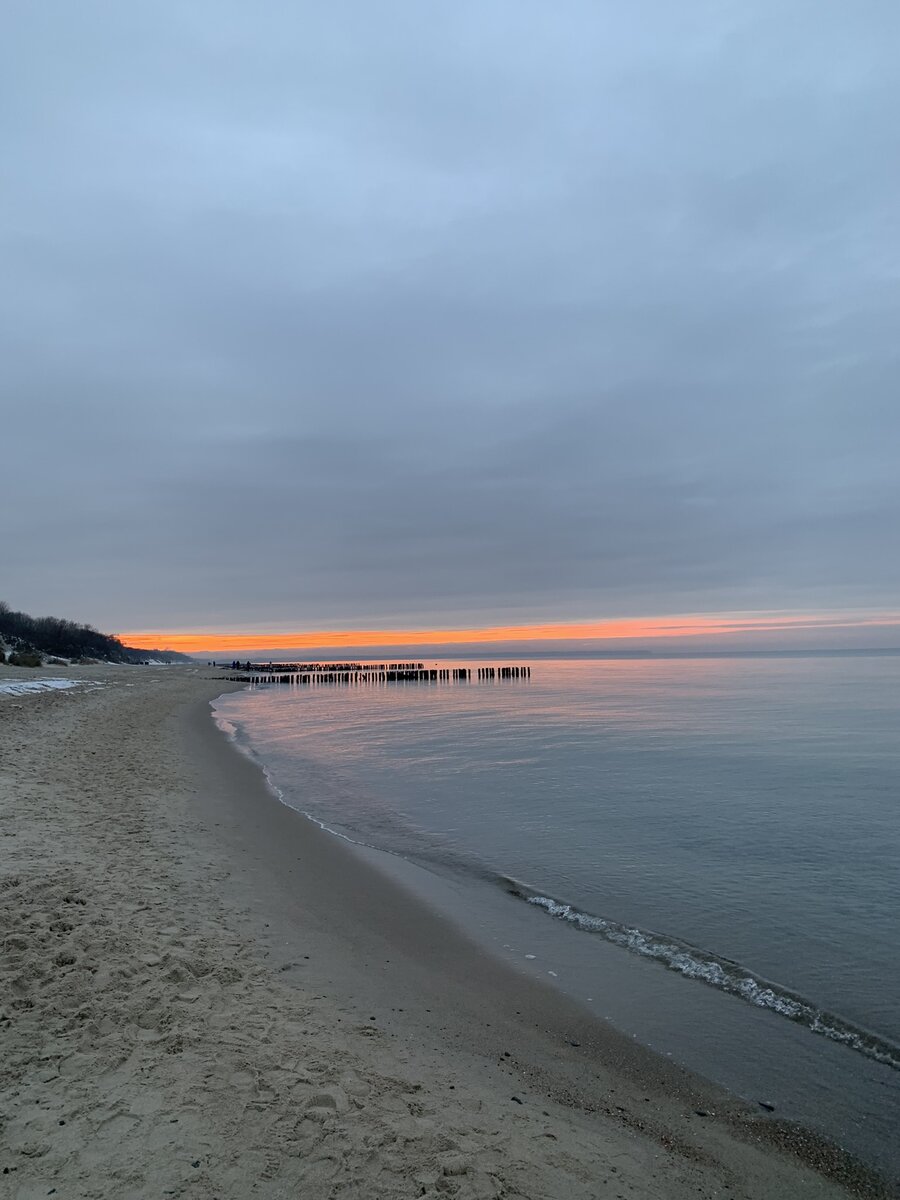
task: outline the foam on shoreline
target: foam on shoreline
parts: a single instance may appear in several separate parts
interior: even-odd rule
[[[594,934],[637,955],[657,961],[668,969],[772,1012],[895,1070],[900,1070],[900,1048],[888,1039],[856,1025],[839,1015],[822,1010],[806,998],[774,982],[764,979],[737,962],[719,957],[683,941],[586,913],[569,904],[544,895],[514,880],[507,879],[508,890],[513,894],[582,932]]]

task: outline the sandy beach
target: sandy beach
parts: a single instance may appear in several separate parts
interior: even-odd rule
[[[772,1119],[638,1047],[561,996],[480,951],[465,935],[335,838],[277,802],[258,769],[231,746],[212,721],[208,702],[231,687],[207,667],[92,667],[30,671],[0,667],[0,681],[69,675],[85,682],[69,690],[0,696],[1,932],[0,1193],[12,1197],[411,1197],[736,1198],[886,1196],[890,1192],[839,1151]]]

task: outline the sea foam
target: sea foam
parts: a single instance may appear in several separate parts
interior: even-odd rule
[[[900,1071],[900,1047],[889,1040],[824,1010],[797,993],[762,978],[737,962],[720,958],[680,940],[583,912],[572,905],[542,894],[513,879],[505,878],[503,882],[510,893],[584,932],[594,934],[637,955],[655,960],[668,969],[732,995],[806,1027],[812,1032],[844,1045],[884,1065]]]

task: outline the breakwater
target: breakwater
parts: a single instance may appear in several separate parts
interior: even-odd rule
[[[426,667],[424,663],[244,663],[234,662],[227,667],[229,680],[254,684],[279,684],[305,686],[344,684],[443,683],[493,682],[531,679],[531,666],[484,666],[473,669],[468,667]]]

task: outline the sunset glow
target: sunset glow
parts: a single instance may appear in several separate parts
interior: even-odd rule
[[[859,614],[736,613],[679,615],[654,618],[626,618],[577,623],[550,623],[455,629],[360,629],[320,631],[300,630],[239,631],[201,630],[171,631],[164,630],[124,632],[118,635],[127,645],[143,649],[169,649],[191,654],[234,652],[249,653],[279,649],[336,649],[364,647],[473,645],[518,642],[594,641],[598,643],[693,638],[714,638],[729,635],[889,627],[900,627],[900,613],[883,612]]]

